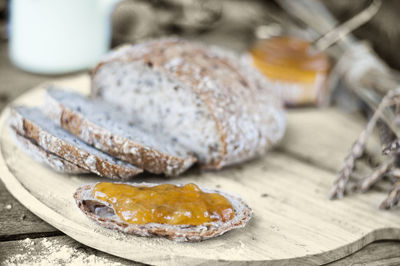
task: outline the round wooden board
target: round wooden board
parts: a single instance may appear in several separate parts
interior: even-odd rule
[[[17,148],[10,138],[6,124],[10,109],[5,108],[0,119],[1,139],[0,177],[9,191],[26,207],[47,222],[83,244],[117,256],[148,264],[227,264],[231,262],[285,264],[320,264],[329,262],[348,255],[375,240],[382,239],[400,239],[400,214],[398,209],[388,212],[378,210],[377,205],[382,199],[382,193],[374,192],[363,195],[352,196],[340,201],[328,201],[327,195],[333,179],[333,172],[300,160],[284,151],[293,151],[298,146],[300,153],[305,150],[300,147],[303,143],[294,138],[298,135],[306,135],[304,130],[315,132],[313,128],[305,129],[293,122],[298,128],[289,127],[289,131],[280,150],[270,153],[264,157],[238,166],[230,167],[221,171],[200,173],[194,170],[178,178],[164,179],[156,176],[133,180],[133,182],[162,182],[183,183],[194,182],[204,187],[215,188],[241,196],[252,208],[254,212],[253,218],[245,228],[231,231],[220,237],[197,243],[176,243],[162,238],[147,238],[127,235],[102,228],[84,216],[76,206],[72,197],[76,188],[86,183],[96,182],[103,179],[90,175],[62,175],[38,164]],[[89,93],[89,76],[81,75],[74,78],[52,82],[65,88],[71,87],[83,93]],[[17,99],[13,104],[40,105],[44,92],[44,85],[28,92]],[[341,126],[340,118],[335,122],[334,116],[330,116],[333,129]],[[317,119],[311,114],[306,114],[309,128],[311,119]],[[329,157],[330,151],[320,151],[316,153]],[[289,125],[292,118],[289,114]]]

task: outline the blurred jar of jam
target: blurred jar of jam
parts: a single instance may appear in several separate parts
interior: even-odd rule
[[[253,63],[267,78],[271,82],[276,86],[280,88],[286,105],[290,106],[307,105],[321,105],[325,103],[327,98],[327,79],[329,72],[330,64],[328,58],[324,52],[315,53],[310,48],[311,42],[294,37],[284,36],[279,36],[256,42],[250,50],[250,53]]]

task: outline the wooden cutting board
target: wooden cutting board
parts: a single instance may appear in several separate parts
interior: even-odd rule
[[[157,264],[189,264],[194,265],[227,264],[231,262],[285,264],[321,264],[336,260],[354,252],[371,242],[380,239],[400,239],[400,210],[382,211],[378,209],[379,202],[386,196],[385,192],[374,191],[361,195],[357,193],[339,201],[329,201],[327,195],[330,188],[336,171],[353,141],[364,127],[364,121],[359,117],[349,116],[333,109],[294,109],[288,113],[288,131],[280,147],[262,158],[216,172],[200,172],[196,169],[178,178],[165,179],[155,176],[133,181],[185,183],[194,182],[204,187],[215,188],[241,196],[254,210],[254,217],[245,228],[229,232],[221,237],[198,243],[176,243],[165,239],[155,238],[146,238],[127,235],[102,228],[84,216],[75,205],[72,194],[82,184],[103,180],[92,175],[62,175],[36,163],[15,146],[11,140],[5,125],[10,109],[5,109],[0,119],[0,141],[1,145],[0,176],[9,191],[25,206],[44,220],[78,241],[89,246],[114,255],[144,263]],[[52,82],[67,88],[72,87],[84,93],[89,92],[89,76],[81,75],[71,79],[59,80]],[[37,105],[41,103],[45,85],[32,89],[14,102],[21,104]]]

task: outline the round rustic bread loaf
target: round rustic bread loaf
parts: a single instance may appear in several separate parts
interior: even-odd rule
[[[166,135],[173,142],[179,143],[195,154],[200,164],[207,168],[219,169],[224,166],[244,161],[264,153],[282,138],[286,124],[285,116],[279,91],[270,85],[258,71],[235,56],[220,49],[182,40],[170,39],[163,39],[132,46],[126,46],[111,53],[94,69],[92,81],[92,96],[101,98],[118,106],[129,114],[129,118],[135,123],[148,130]]]

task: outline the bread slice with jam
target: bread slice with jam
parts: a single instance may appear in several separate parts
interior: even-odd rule
[[[226,199],[231,205],[233,209],[233,214],[231,218],[227,220],[214,220],[198,224],[188,224],[182,223],[178,224],[160,223],[150,221],[147,223],[132,223],[127,221],[121,213],[128,213],[133,210],[124,210],[124,212],[117,208],[121,205],[115,205],[115,197],[111,197],[112,201],[108,201],[103,198],[100,199],[97,195],[104,196],[104,193],[97,193],[95,186],[102,183],[95,183],[81,186],[75,193],[74,197],[77,205],[85,215],[96,222],[100,225],[107,228],[129,234],[148,237],[155,236],[167,238],[171,240],[180,242],[189,241],[199,241],[209,239],[223,234],[233,229],[244,227],[250,219],[252,214],[252,210],[243,200],[238,197],[227,194],[217,190],[198,188],[196,185],[190,184],[205,193],[216,193]],[[152,188],[161,184],[139,183],[131,183],[127,184],[121,183],[111,183],[114,185],[126,185],[137,189]],[[152,209],[156,211],[160,208],[171,208],[168,205],[168,200],[161,202],[160,206]],[[155,214],[150,211],[154,217],[160,217]],[[134,196],[128,201],[135,201]],[[177,185],[178,189],[185,186]],[[122,192],[117,187],[115,191]],[[157,201],[153,197],[152,201]],[[195,203],[192,207],[196,208]],[[172,219],[175,217],[171,217],[167,218]],[[152,197],[155,196],[153,192]]]

